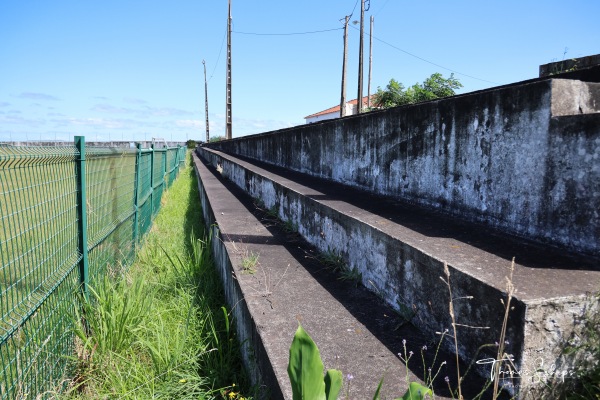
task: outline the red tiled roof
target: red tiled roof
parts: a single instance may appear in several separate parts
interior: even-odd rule
[[[339,115],[340,109],[340,105],[335,106],[322,111],[310,115],[303,118],[305,119],[319,116],[332,113],[338,113]],[[357,99],[355,99],[348,101],[347,104],[355,105],[358,103]],[[368,96],[364,96],[363,99],[363,105],[366,105],[368,102]],[[371,98],[373,98],[373,95],[371,95]]]

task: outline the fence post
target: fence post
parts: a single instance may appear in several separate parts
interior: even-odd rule
[[[134,212],[133,231],[134,251],[137,246],[138,241],[139,229],[138,225],[139,223],[138,215],[139,213],[139,191],[140,179],[141,157],[141,143],[137,142],[136,145],[136,167],[134,189]]]
[[[85,136],[75,136],[75,145],[79,153],[79,157],[76,161],[77,197],[78,234],[78,249],[81,254],[79,265],[80,280],[81,288],[86,299],[88,298],[89,271],[88,260],[87,235],[87,220],[86,189],[86,162]]]
[[[163,194],[167,186],[167,182],[165,178],[167,169],[167,162],[168,156],[167,158],[168,152],[168,147],[165,147],[165,151],[163,153],[162,159],[163,171],[162,176],[163,190]]]
[[[179,152],[180,154],[179,147],[180,147],[178,144],[177,149],[175,152],[174,162],[172,167],[173,173],[174,176],[175,174],[175,179],[178,175],[179,168]]]
[[[153,200],[154,194],[154,174],[155,154],[154,143],[152,143],[151,148],[152,152],[151,150],[150,175],[150,199],[151,207],[150,212],[151,220],[154,214],[154,198]]]

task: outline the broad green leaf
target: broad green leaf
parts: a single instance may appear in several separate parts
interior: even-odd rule
[[[325,383],[323,375],[324,370],[319,351],[316,345],[307,333],[299,325],[290,348],[290,354],[288,368],[288,373],[291,383],[293,395],[293,400],[325,400]]]
[[[343,384],[342,372],[334,369],[329,369],[326,373],[324,380],[325,384],[325,390],[326,400],[337,400],[338,396]]]
[[[402,398],[395,399],[397,400],[423,400],[425,395],[429,394],[430,395],[434,395],[431,389],[425,386],[424,386],[417,382],[412,382],[409,384],[409,388]]]

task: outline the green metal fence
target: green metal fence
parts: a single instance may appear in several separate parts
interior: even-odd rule
[[[143,149],[87,148],[83,137],[76,137],[74,147],[19,147],[0,145],[0,399],[47,397],[60,387],[68,376],[68,357],[74,355],[72,325],[73,308],[77,306],[78,293],[92,281],[132,262],[138,241],[147,233],[160,206],[162,193],[173,182],[185,160],[186,149],[182,147],[163,149]]]

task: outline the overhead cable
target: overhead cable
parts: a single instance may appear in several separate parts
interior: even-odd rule
[[[388,46],[404,53],[410,56],[418,59],[422,61],[459,75],[460,75],[476,80],[488,83],[499,85],[500,83],[480,78],[451,69],[423,58],[398,47],[381,39],[380,39],[373,35],[373,39],[374,39]],[[358,30],[358,28],[352,26],[353,29]],[[365,35],[369,36],[368,34]]]
[[[321,30],[315,31],[300,32],[286,33],[263,33],[249,32],[233,31],[233,33],[246,35],[269,36],[284,36],[301,35],[321,33],[326,32],[342,30],[344,28],[334,28],[332,29]]]
[[[218,58],[214,68],[208,81],[210,82],[215,72],[219,62],[223,47],[224,43],[227,33],[227,31],[225,31],[219,52]]]

